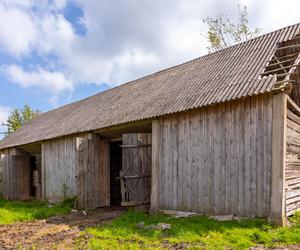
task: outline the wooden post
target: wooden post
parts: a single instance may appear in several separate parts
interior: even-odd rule
[[[286,148],[286,134],[287,112],[287,95],[283,93],[273,95],[273,115],[272,122],[273,126],[272,133],[272,162],[271,189],[270,208],[269,219],[272,223],[283,226],[287,223],[285,203],[285,170]]]
[[[159,140],[160,132],[159,134],[160,126],[159,121],[155,119],[152,123],[152,156],[151,185],[151,205],[150,212],[152,213],[156,213],[158,209],[158,198],[159,186],[158,188],[159,182]]]

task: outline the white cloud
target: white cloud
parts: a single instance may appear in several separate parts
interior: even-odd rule
[[[0,51],[17,56],[28,53],[30,51],[30,47],[33,46],[37,38],[37,30],[35,25],[31,17],[26,13],[22,10],[17,8],[9,8],[0,5]]]
[[[59,93],[72,90],[77,84],[96,83],[120,84],[136,78],[199,56],[206,53],[207,42],[205,36],[207,28],[202,22],[203,17],[224,13],[235,19],[237,15],[237,2],[248,5],[251,26],[261,28],[265,33],[283,26],[295,23],[300,21],[300,17],[296,11],[290,11],[290,6],[298,10],[300,6],[300,0],[290,0],[289,5],[279,0],[244,0],[234,1],[230,0],[218,1],[176,0],[154,0],[150,1],[130,0],[126,1],[120,0],[69,0],[83,10],[83,16],[79,20],[86,30],[86,34],[79,34],[75,32],[75,28],[63,15],[63,10],[68,0],[38,1],[40,0],[1,0],[0,5],[0,50],[6,54],[19,57],[21,61],[26,63],[26,57],[35,51],[44,59],[54,55],[55,60],[49,59],[49,64],[43,67],[37,65],[29,72],[15,64],[5,67],[7,78],[25,88],[33,87],[51,91],[54,95],[51,101],[56,102]],[[282,13],[290,13],[282,18]]]
[[[7,127],[6,126],[2,126],[1,124],[6,124],[6,123],[11,111],[11,108],[9,107],[4,106],[0,106],[0,140],[1,139],[5,136],[2,133],[6,131],[7,131]]]
[[[73,91],[73,83],[65,75],[58,71],[48,71],[41,68],[38,68],[32,71],[26,71],[18,65],[13,64],[8,66],[4,67],[4,71],[7,76],[7,78],[25,88],[34,87],[39,87],[56,95],[63,91]]]

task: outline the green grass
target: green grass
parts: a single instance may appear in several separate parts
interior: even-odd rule
[[[73,204],[73,200],[70,199],[55,205],[50,205],[46,202],[32,201],[25,202],[21,201],[8,201],[0,199],[0,224],[8,224],[16,222],[25,221],[31,221],[37,219],[41,219],[45,218],[59,214],[64,214],[69,213]]]
[[[84,232],[91,235],[88,244],[90,249],[159,249],[180,246],[183,244],[191,249],[248,249],[249,247],[261,244],[268,247],[272,247],[281,245],[300,244],[300,213],[294,216],[294,225],[289,228],[276,227],[269,224],[264,219],[251,219],[239,221],[225,222],[220,222],[204,217],[198,217],[182,218],[178,219],[163,215],[157,215],[153,216],[131,211],[130,211],[108,224],[97,227],[89,228]],[[149,230],[136,228],[136,224],[142,221],[147,225],[161,223],[168,223],[173,227],[167,232],[159,230]]]

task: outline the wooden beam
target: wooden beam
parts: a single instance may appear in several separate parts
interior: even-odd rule
[[[127,202],[121,202],[121,206],[135,206],[149,204],[149,202],[145,201],[129,201]]]
[[[151,144],[133,144],[131,145],[120,145],[121,148],[134,148],[147,147],[151,147]]]
[[[269,220],[273,223],[280,225],[286,225],[287,221],[286,215],[285,198],[285,170],[286,148],[286,135],[287,113],[287,94],[283,93],[273,95],[273,104],[272,127],[273,125],[272,134],[272,157],[271,186],[270,209]]]
[[[287,98],[288,106],[295,112],[296,112],[299,117],[300,115],[300,108],[288,95]]]
[[[284,58],[297,57],[299,54],[299,52],[294,53],[283,56],[279,56],[281,57],[277,56],[279,57],[275,57],[279,60],[286,59]],[[271,59],[270,62],[273,61],[277,60],[275,59]]]
[[[285,63],[293,61],[297,58],[296,57],[288,60],[281,61],[280,62],[278,58],[274,56],[276,59],[274,59],[278,62],[277,63],[273,63],[266,66],[264,67],[266,68],[270,67],[279,66],[283,67],[282,64]]]
[[[276,56],[275,54],[274,57],[276,59],[277,63],[279,63],[280,68],[283,69],[287,74],[288,72],[284,66],[283,66],[281,62]]]
[[[276,52],[277,51],[284,50],[285,49],[300,48],[300,44],[296,44],[294,45],[290,45],[282,47],[277,48]]]
[[[284,77],[288,75],[291,75],[293,73],[284,73],[280,74],[276,74],[277,78],[279,77],[283,77],[284,75]]]
[[[158,202],[159,198],[159,167],[160,169],[159,162],[159,139],[161,135],[160,134],[160,124],[159,120],[154,120],[152,123],[152,167],[151,176],[152,174],[151,183],[151,203],[150,212],[153,213],[157,213],[159,206]]]
[[[294,65],[295,65],[299,66],[300,60],[300,54],[299,54],[294,63]],[[293,74],[295,71],[296,67],[292,67],[289,71],[290,74]],[[289,79],[290,75],[288,75],[284,78],[286,79]]]
[[[267,75],[269,74],[278,72],[280,70],[291,69],[291,68],[299,66],[298,64],[294,64],[292,65],[283,67],[272,70],[267,71],[263,72],[262,76],[263,75]],[[286,73],[288,72],[287,70]]]

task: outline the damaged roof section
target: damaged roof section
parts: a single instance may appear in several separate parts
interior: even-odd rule
[[[277,80],[277,74],[285,74],[285,71],[267,72],[279,67],[271,64],[279,63],[273,57],[280,44],[290,40],[300,41],[297,36],[300,32],[300,24],[296,24],[214,53],[209,54],[177,66],[169,68],[109,90],[85,99],[42,114],[0,142],[0,149],[32,143],[72,134],[95,130],[140,120],[150,119],[160,116],[192,109],[233,100],[244,97],[265,93],[272,91]],[[289,60],[295,57],[288,57]]]

